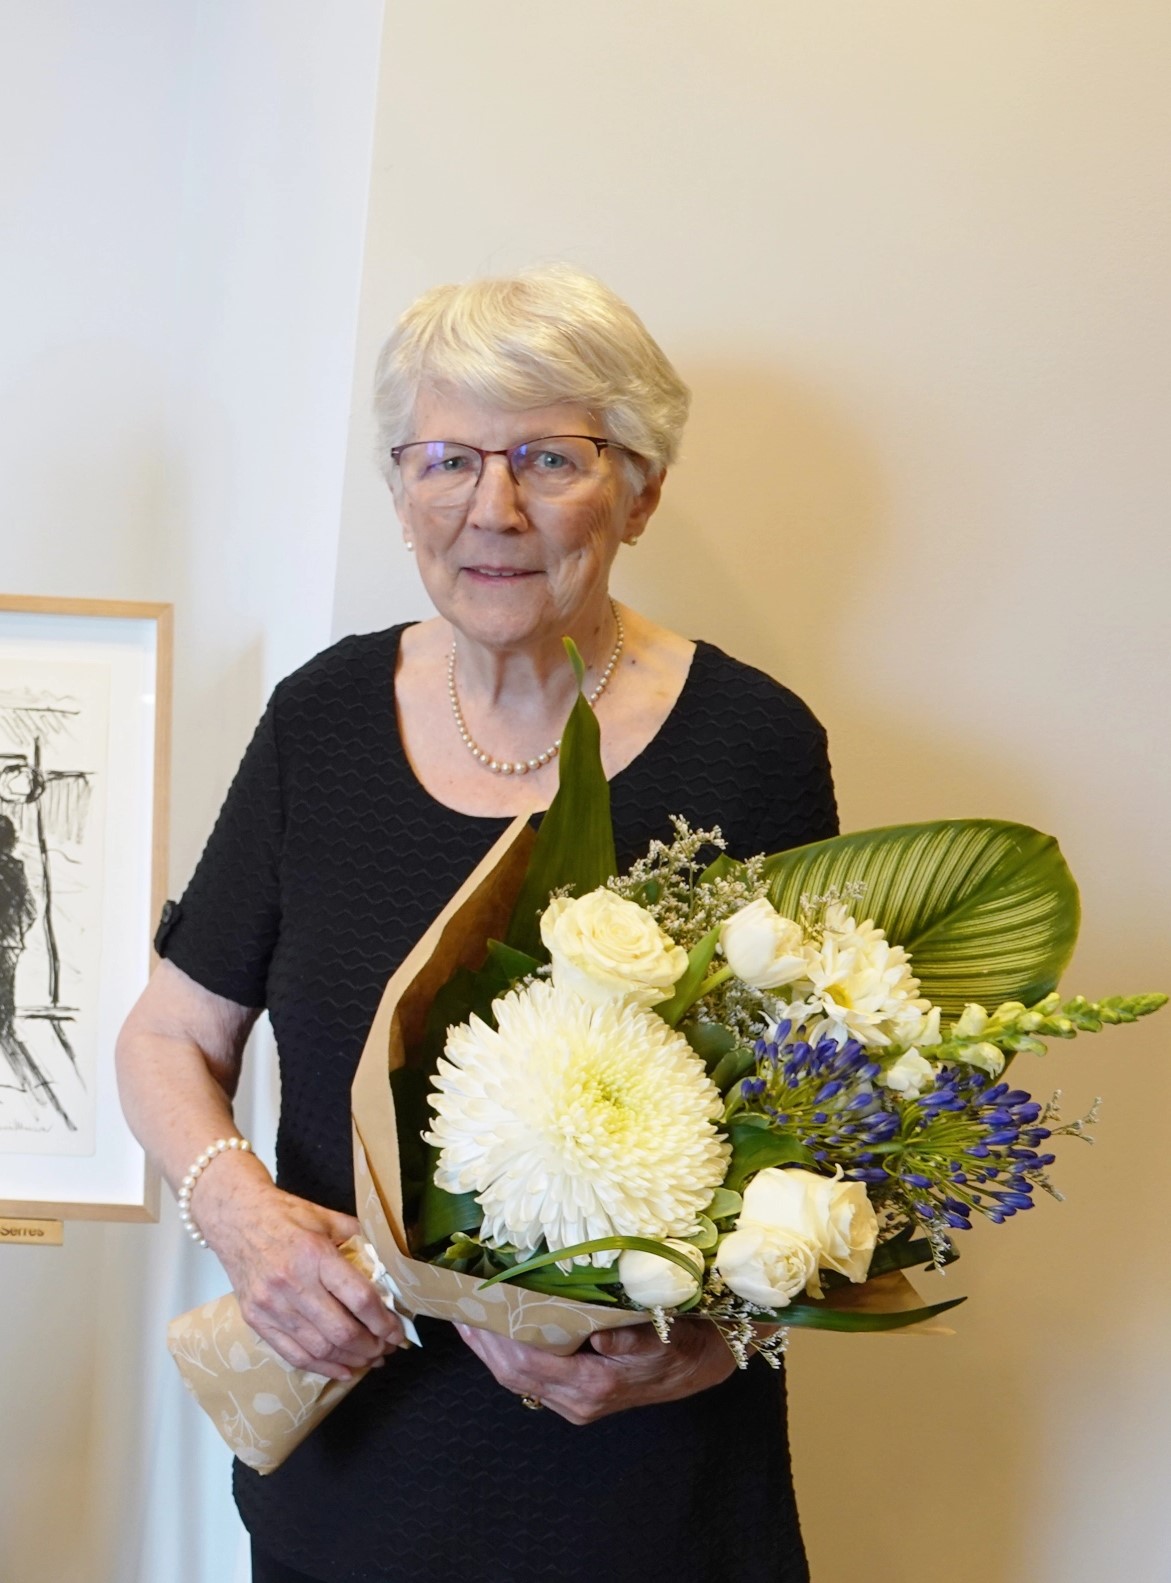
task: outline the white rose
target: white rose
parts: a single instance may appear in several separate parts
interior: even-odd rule
[[[935,1068],[914,1049],[909,1049],[881,1074],[878,1081],[905,1099],[915,1099],[933,1084]]]
[[[1000,1076],[1005,1064],[1005,1054],[996,1046],[987,1042],[981,1042],[965,1048],[956,1050],[955,1054],[958,1059],[982,1069],[995,1079]]]
[[[551,956],[555,986],[571,990],[595,1006],[626,996],[648,1008],[667,998],[689,964],[687,953],[668,938],[644,909],[602,887],[578,899],[554,898],[541,916],[540,935]]]
[[[621,1252],[618,1261],[619,1278],[630,1300],[641,1308],[676,1308],[689,1301],[698,1293],[704,1266],[703,1254],[693,1246],[675,1239],[665,1239],[667,1246],[688,1256],[696,1268],[696,1275],[692,1276],[668,1259],[646,1251],[630,1249]]]
[[[866,1280],[877,1239],[878,1229],[877,1217],[863,1183],[838,1179],[830,1182],[828,1225],[828,1238],[821,1254],[822,1267],[841,1273],[855,1284]]]
[[[818,1254],[814,1246],[796,1234],[763,1225],[742,1223],[720,1241],[715,1260],[715,1267],[728,1287],[738,1296],[762,1308],[775,1309],[787,1306],[792,1298],[803,1290],[811,1290],[817,1283]]]
[[[745,1189],[743,1206],[736,1229],[756,1225],[787,1233],[808,1242],[816,1250],[818,1268],[835,1270],[857,1283],[865,1280],[877,1238],[878,1222],[863,1183],[826,1177],[798,1168],[770,1167],[758,1173]],[[805,1290],[817,1298],[823,1294],[815,1271]]]
[[[804,932],[799,924],[781,916],[765,898],[758,898],[727,919],[720,930],[720,946],[735,976],[756,989],[772,989],[795,981],[805,975],[807,966]]]

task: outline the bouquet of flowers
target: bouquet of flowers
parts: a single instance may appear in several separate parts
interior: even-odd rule
[[[1062,999],[1054,987],[1077,939],[1078,892],[1054,841],[1032,830],[995,821],[955,821],[862,832],[771,857],[731,860],[717,831],[694,831],[682,820],[624,875],[617,875],[593,717],[580,700],[564,741],[561,791],[543,824],[505,943],[488,942],[486,967],[463,978],[435,1019],[445,1026],[422,1119],[417,1104],[403,1116],[432,1148],[418,1185],[417,1248],[441,1268],[574,1301],[648,1313],[666,1341],[672,1316],[693,1311],[718,1323],[742,1366],[753,1349],[775,1359],[785,1332],[761,1334],[761,1324],[875,1331],[920,1323],[964,1299],[921,1304],[900,1274],[915,1265],[941,1268],[956,1257],[955,1237],[978,1213],[998,1224],[1032,1207],[1037,1187],[1059,1196],[1047,1176],[1058,1136],[1084,1137],[1094,1114],[1063,1122],[1056,1096],[1041,1103],[1004,1075],[1016,1055],[1045,1053],[1044,1041],[1134,1020],[1164,1004],[1165,995]]]
[[[956,1235],[978,1214],[1000,1223],[1031,1207],[1059,1136],[1084,1137],[1089,1116],[1063,1122],[1055,1098],[1039,1103],[1004,1074],[1017,1055],[1043,1053],[1044,1041],[1134,1020],[1164,1004],[1165,995],[1063,1000],[1055,987],[1077,939],[1078,891],[1053,838],[1004,821],[948,821],[859,832],[772,856],[731,859],[718,831],[691,830],[682,819],[623,875],[618,874],[596,719],[580,695],[562,737],[559,790],[537,833],[519,816],[387,984],[352,1089],[356,1202],[364,1235],[344,1248],[407,1323],[420,1314],[469,1323],[565,1354],[599,1328],[652,1321],[666,1342],[675,1315],[691,1313],[717,1323],[742,1367],[756,1350],[776,1365],[789,1326],[871,1331],[924,1323],[963,1299],[923,1303],[903,1271],[953,1261]],[[235,1453],[260,1472],[272,1470],[352,1387],[290,1366],[247,1327],[231,1294],[173,1321],[167,1341],[186,1382]]]

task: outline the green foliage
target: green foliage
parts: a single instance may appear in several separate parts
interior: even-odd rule
[[[443,1052],[448,1030],[476,1015],[490,1027],[496,1027],[491,1003],[504,994],[518,980],[537,970],[541,963],[539,959],[500,942],[489,940],[485,963],[477,970],[459,967],[437,993],[428,1012],[420,1056],[413,1064],[429,1079],[435,1072],[439,1057]]]
[[[952,1248],[942,1248],[937,1256],[926,1237],[918,1236],[913,1227],[908,1226],[894,1237],[875,1247],[867,1276],[871,1278],[896,1270],[902,1270],[929,1265],[937,1267],[954,1262],[958,1256]]]
[[[865,893],[857,909],[909,952],[924,995],[949,1015],[957,1015],[968,1001],[988,1005],[1006,999],[1036,1000],[1054,987],[1076,943],[1080,911],[1077,888],[1055,840],[1030,828],[1000,821],[952,820],[857,832],[772,856],[764,864],[771,902],[785,916],[798,917],[803,896],[823,896],[861,882]]]
[[[754,1053],[745,1046],[736,1046],[722,1057],[710,1075],[713,1083],[721,1094],[728,1094],[735,1084],[755,1069],[756,1059]]]
[[[593,711],[581,690],[585,667],[573,642],[565,638],[565,646],[577,676],[579,692],[561,738],[558,791],[542,819],[526,873],[506,934],[507,944],[525,952],[543,955],[538,920],[554,891],[565,888],[580,896],[605,884],[618,870],[610,812],[610,793],[601,760],[599,727]]]
[[[726,1190],[739,1194],[750,1178],[765,1167],[794,1164],[811,1167],[814,1163],[812,1153],[800,1144],[794,1136],[746,1120],[734,1124],[727,1130],[733,1153],[723,1185]]]
[[[735,1034],[720,1023],[691,1023],[681,1030],[693,1050],[701,1057],[709,1074],[715,1071],[722,1057],[735,1048],[737,1042]]]
[[[607,1251],[635,1250],[649,1252],[675,1263],[693,1277],[697,1274],[696,1265],[690,1257],[662,1241],[641,1237],[615,1235],[610,1237],[595,1239],[537,1255],[517,1266],[502,1270],[483,1283],[485,1288],[578,1256]],[[598,1272],[594,1270],[595,1280]]]
[[[689,953],[687,968],[668,999],[656,1004],[652,1009],[673,1028],[694,1003],[704,982],[719,940],[719,928],[707,932],[694,946]]]
[[[390,1073],[390,1085],[394,1108],[405,1216],[408,1225],[418,1218],[420,1200],[427,1180],[427,1151],[420,1137],[427,1123],[426,1097],[428,1086],[427,1076],[416,1068],[404,1066]]]
[[[719,1221],[738,1215],[742,1207],[742,1195],[723,1186],[715,1189],[712,1199],[705,1209],[705,1214],[711,1221]]]
[[[788,1306],[761,1317],[763,1323],[771,1321],[787,1326],[842,1332],[879,1332],[904,1328],[937,1316],[965,1301],[963,1296],[912,1310],[896,1309],[888,1312],[836,1309],[823,1303],[795,1300]]]
[[[455,1233],[478,1229],[483,1219],[483,1210],[472,1193],[453,1194],[439,1187],[434,1180],[436,1151],[431,1147],[427,1151],[427,1178],[421,1194],[417,1234],[420,1247],[428,1248],[445,1241]]]

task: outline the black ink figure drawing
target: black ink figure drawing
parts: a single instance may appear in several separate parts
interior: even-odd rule
[[[81,841],[88,799],[89,777],[82,771],[44,769],[43,751],[46,741],[68,734],[70,721],[79,711],[66,700],[16,702],[10,695],[0,701],[0,1087],[21,1096],[32,1115],[27,1130],[44,1131],[49,1127],[34,1120],[37,1112],[73,1133],[78,1127],[62,1099],[48,1058],[36,1055],[28,1029],[38,1026],[50,1031],[50,1049],[66,1061],[75,1080],[81,1077],[69,1030],[77,1009],[61,1002],[62,967],[55,910],[53,859],[63,860],[62,844]],[[18,967],[34,940],[38,982],[44,993],[34,1004],[18,1004]]]

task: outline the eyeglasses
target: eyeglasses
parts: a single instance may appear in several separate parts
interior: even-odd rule
[[[451,505],[468,501],[474,493],[488,456],[504,456],[512,479],[524,493],[543,499],[563,498],[592,487],[601,473],[601,453],[608,448],[634,456],[638,453],[604,438],[579,435],[560,435],[537,438],[499,451],[443,440],[411,442],[392,448],[390,456],[399,467],[405,488],[413,497],[428,502]]]

